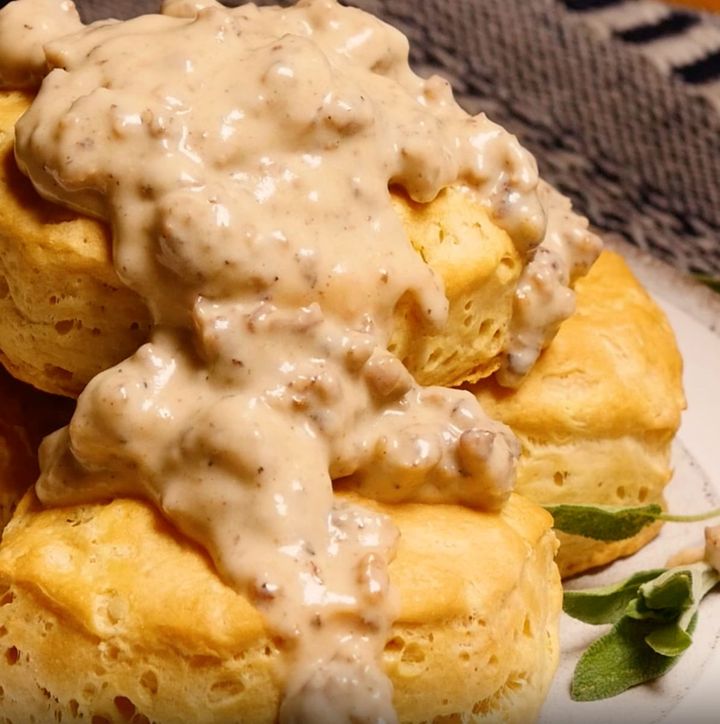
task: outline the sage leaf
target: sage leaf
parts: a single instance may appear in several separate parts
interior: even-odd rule
[[[636,620],[650,620],[655,621],[660,625],[677,620],[679,613],[679,609],[666,608],[664,609],[654,609],[647,607],[641,597],[631,600],[626,609],[625,615]]]
[[[615,696],[634,686],[654,679],[666,673],[678,662],[680,656],[666,656],[658,653],[649,646],[645,639],[656,628],[653,621],[639,621],[624,616],[613,627],[611,631],[590,645],[577,664],[571,686],[571,698],[576,701],[592,701]],[[690,628],[694,627],[694,617]]]
[[[626,507],[560,504],[543,506],[553,515],[555,529],[563,532],[603,541],[613,541],[626,539],[635,535],[645,527],[660,518],[663,512],[661,506],[656,504],[634,507]]]
[[[659,654],[670,657],[678,656],[686,650],[692,642],[692,637],[677,624],[677,621],[664,626],[662,626],[650,632],[645,638],[646,643],[656,652]]]
[[[563,610],[572,617],[591,624],[615,623],[625,614],[628,604],[638,596],[639,586],[661,575],[666,569],[653,569],[636,573],[620,583],[589,589],[570,591],[565,591],[563,599]]]
[[[639,590],[642,600],[648,609],[658,609],[671,608],[679,611],[692,604],[694,599],[693,592],[693,575],[695,571],[689,567],[669,569],[654,579],[642,584]]]
[[[674,614],[666,627],[660,627],[646,640],[659,654],[674,655],[683,651],[691,642],[686,633],[690,622],[697,612],[703,598],[720,580],[720,574],[705,561],[687,566],[670,569],[656,578],[640,586],[637,599],[628,606],[628,615],[635,617],[633,613],[655,610],[660,613]]]
[[[575,608],[579,618],[593,622],[604,622],[616,618],[613,628],[589,647],[578,662],[571,686],[571,697],[577,701],[589,701],[616,696],[631,687],[661,676],[675,665],[684,651],[691,645],[700,603],[706,594],[720,582],[720,573],[706,561],[690,565],[640,572],[617,584],[584,591],[566,592],[569,604],[563,608]],[[626,602],[623,611],[618,611],[622,602]]]
[[[720,582],[720,572],[707,562],[703,561],[686,567],[692,573],[693,589],[693,600],[695,605],[699,605],[700,601]]]
[[[659,629],[647,638],[647,643],[660,653],[672,652],[678,649],[687,640],[686,648],[692,642],[689,635],[691,626],[696,618],[700,604],[705,595],[720,582],[720,573],[712,566],[706,562],[700,562],[678,570],[691,576],[691,590],[686,600],[686,604],[674,624],[669,624],[666,630]],[[661,588],[666,585],[660,580],[668,574],[664,574],[660,578],[647,585],[658,584]],[[641,585],[640,595],[647,598]]]
[[[720,292],[720,277],[705,274],[697,273],[699,274],[694,274],[695,278],[717,292]]]

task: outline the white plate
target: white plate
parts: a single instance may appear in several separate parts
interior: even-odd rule
[[[684,381],[688,404],[673,451],[675,472],[666,494],[670,511],[681,513],[701,512],[720,505],[720,295],[687,280],[665,265],[619,242],[610,242],[610,246],[623,253],[637,275],[664,309],[675,331],[684,359]],[[671,671],[655,682],[634,688],[616,697],[596,702],[574,702],[569,699],[569,685],[577,660],[588,644],[609,628],[584,624],[563,615],[561,623],[561,660],[559,670],[540,718],[541,724],[562,724],[566,722],[636,724],[706,724],[720,722],[720,593],[717,589],[707,596],[700,608],[698,625],[690,648]],[[616,563],[591,576],[578,578],[568,585],[579,588],[618,581],[634,571],[664,565],[669,555],[685,547],[702,544],[704,523],[682,524],[667,523],[656,540],[633,557]]]

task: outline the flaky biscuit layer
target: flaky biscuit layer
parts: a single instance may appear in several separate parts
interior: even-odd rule
[[[283,684],[277,648],[252,604],[220,582],[206,556],[175,533],[150,506],[132,500],[117,500],[109,504],[43,510],[29,494],[8,527],[0,549],[0,604],[2,713],[12,721],[53,721],[54,717],[143,722],[273,722]],[[362,503],[391,514],[401,533],[399,552],[389,571],[401,598],[401,610],[382,661],[395,686],[394,702],[402,722],[442,720],[530,722],[538,713],[558,660],[557,624],[561,603],[561,588],[553,557],[557,543],[547,514],[529,501],[515,495],[501,514],[482,513],[455,506],[408,505],[385,507],[366,501]]]
[[[617,253],[604,251],[587,276],[577,282],[577,311],[563,323],[557,336],[517,391],[507,391],[488,381],[473,388],[488,413],[509,425],[521,441],[522,451],[518,469],[517,491],[542,504],[574,503],[628,506],[663,502],[663,491],[671,476],[671,446],[685,403],[682,386],[682,361],[674,336],[666,317]],[[561,533],[558,566],[565,577],[635,552],[657,534],[659,526],[651,526],[629,540],[607,544]]]

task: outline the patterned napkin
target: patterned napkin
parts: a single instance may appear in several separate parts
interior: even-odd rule
[[[720,19],[648,0],[352,0],[401,28],[411,39],[413,64],[421,73],[438,72],[450,78],[463,105],[472,112],[483,111],[516,134],[537,157],[543,175],[573,198],[575,205],[601,231],[615,233],[686,272],[720,281]],[[156,10],[160,3],[149,0],[77,0],[85,19],[124,16]]]

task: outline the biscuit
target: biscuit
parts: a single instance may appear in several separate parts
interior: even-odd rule
[[[14,123],[30,103],[30,96],[19,92],[2,92],[0,96],[0,360],[15,377],[51,393],[76,396],[92,376],[127,356],[145,340],[149,331],[149,318],[143,303],[119,281],[111,264],[109,234],[104,226],[93,220],[84,218],[40,198],[29,181],[17,168],[13,157]]]
[[[667,318],[630,271],[621,256],[605,250],[586,277],[577,282],[577,312],[561,325],[559,333],[518,389],[512,392],[487,381],[473,388],[488,413],[508,424],[522,442],[516,490],[541,504],[572,503],[629,506],[663,502],[663,491],[671,476],[670,448],[685,404],[681,381],[682,360]],[[564,577],[636,552],[659,532],[658,524],[625,541],[604,543],[577,536],[559,535],[561,544],[557,562]]]
[[[27,495],[7,529],[0,550],[0,671],[2,711],[6,722],[83,720],[97,722],[273,722],[283,685],[277,667],[279,653],[255,608],[218,579],[210,562],[197,547],[183,539],[147,504],[122,498],[106,504],[42,510],[33,494]],[[401,597],[401,611],[384,652],[383,664],[394,685],[394,702],[401,722],[442,721],[505,721],[525,724],[537,715],[558,661],[557,623],[563,595],[553,557],[557,545],[547,512],[515,495],[501,513],[483,513],[456,506],[411,504],[387,507],[366,500],[362,503],[391,514],[401,533],[400,549],[389,570]]]
[[[400,215],[409,238],[422,257],[442,278],[449,305],[448,323],[440,333],[423,332],[409,317],[413,312],[401,306],[397,315],[401,320],[388,348],[400,358],[421,384],[453,386],[487,377],[499,368],[507,342],[515,292],[523,265],[507,234],[494,224],[469,194],[450,187],[442,191],[430,204],[418,204],[396,194],[393,198],[396,212]]]
[[[112,268],[110,235],[104,225],[41,199],[17,168],[13,156],[14,123],[32,100],[21,92],[0,92],[0,360],[16,377],[52,393],[76,396],[93,376],[130,355],[149,337],[150,315],[137,295],[122,284]],[[515,288],[524,265],[508,234],[493,223],[484,208],[472,201],[471,193],[449,188],[430,204],[416,205],[400,192],[393,192],[394,207],[405,223],[410,240],[426,261],[443,279],[450,306],[449,321],[444,330],[434,331],[424,328],[416,311],[407,300],[401,300],[396,313],[397,325],[391,347],[423,384],[454,385],[492,373],[499,365],[506,341]]]
[[[67,423],[74,407],[70,400],[43,393],[14,379],[0,366],[0,533],[10,517],[19,501],[38,476],[37,448],[43,436]]]

